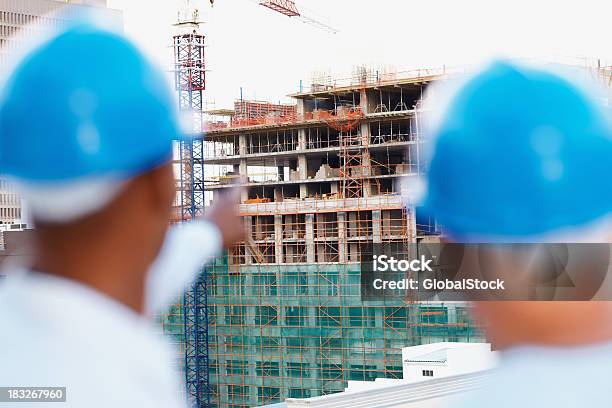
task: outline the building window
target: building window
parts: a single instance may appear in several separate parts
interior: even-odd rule
[[[228,385],[228,396],[230,400],[234,402],[239,401],[246,400],[249,396],[249,387],[240,385]],[[235,407],[238,406],[244,406],[242,405],[230,405]]]
[[[278,311],[276,307],[270,306],[257,306],[257,314],[255,317],[255,324],[259,325],[268,326],[276,326],[278,323]]]
[[[263,296],[276,296],[278,292],[277,291],[277,281],[275,273],[261,273],[253,276],[253,283],[255,288],[257,288],[256,294]]]
[[[322,327],[337,327],[341,325],[341,308],[337,307],[318,307],[318,325]]]
[[[348,380],[365,381],[374,381],[378,377],[379,377],[376,366],[372,365],[350,365],[348,376]]]
[[[434,376],[433,371],[434,370],[422,370],[422,375],[428,377],[432,377]]]
[[[227,375],[243,375],[245,374],[247,370],[248,364],[246,361],[238,361],[228,360],[226,363],[226,371]]]
[[[261,362],[257,362],[256,368],[257,376],[260,377],[280,377],[280,367],[279,362],[263,361],[259,361]]]
[[[281,397],[280,388],[274,387],[258,387],[258,392],[259,402],[262,403],[267,404],[272,402],[276,402],[280,401]]]
[[[307,363],[295,362],[294,363],[288,362],[287,365],[287,375],[291,377],[298,378],[306,378],[310,377],[309,365]],[[300,396],[295,398],[301,398]]]
[[[305,308],[300,307],[296,306],[290,306],[285,308],[285,324],[288,326],[304,326],[304,316],[307,314]]]
[[[290,388],[289,391],[289,398],[299,398],[297,399],[306,398],[310,398],[311,396],[311,391],[310,389]]]

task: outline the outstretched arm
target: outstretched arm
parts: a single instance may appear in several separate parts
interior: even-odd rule
[[[240,191],[236,190],[222,196],[216,200],[207,212],[205,218],[173,227],[169,232],[157,259],[151,267],[148,275],[145,299],[145,311],[147,315],[154,315],[166,309],[172,301],[178,297],[196,278],[206,263],[210,262],[214,257],[220,255],[221,249],[229,247],[242,239],[244,234],[244,229],[241,218],[238,213]]]

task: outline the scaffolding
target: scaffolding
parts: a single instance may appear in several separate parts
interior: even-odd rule
[[[348,380],[372,380],[376,378],[402,378],[401,347],[439,341],[481,341],[482,337],[467,317],[467,308],[463,305],[417,303],[411,300],[390,300],[366,303],[361,301],[358,258],[361,237],[374,234],[375,227],[366,211],[360,211],[348,216],[333,213],[297,216],[290,214],[284,215],[282,231],[267,217],[252,216],[251,230],[256,248],[250,243],[220,259],[209,269],[210,320],[209,324],[211,367],[212,399],[218,407],[257,406],[280,401],[287,397],[298,398],[327,394],[343,390]],[[408,215],[399,209],[388,212],[380,226],[383,243],[409,239]],[[350,262],[337,263],[343,250],[336,242],[346,235],[346,245],[354,246]],[[283,263],[278,262],[274,239],[277,233],[282,234]],[[316,262],[307,262],[309,254],[306,238],[314,238]],[[249,265],[244,255],[246,251],[251,259]]]
[[[199,282],[208,289],[207,305],[203,298],[198,306],[207,308],[212,407],[248,407],[342,391],[349,380],[373,380],[377,378],[402,378],[401,348],[435,341],[484,341],[480,331],[468,318],[466,305],[456,303],[420,302],[416,299],[387,299],[369,302],[361,300],[360,261],[366,247],[373,244],[400,246],[409,257],[419,242],[438,240],[438,226],[412,205],[407,206],[401,179],[419,176],[421,169],[418,152],[422,142],[415,117],[424,82],[396,82],[382,88],[383,99],[400,110],[376,111],[382,92],[362,81],[352,88],[316,96],[306,94],[296,97],[295,114],[259,113],[238,119],[237,105],[227,125],[208,132],[204,145],[206,168],[205,188],[211,197],[234,185],[242,185],[245,190],[240,208],[248,239],[230,249],[210,266]],[[198,319],[183,316],[189,309],[178,305],[162,319],[164,329],[185,352],[190,346],[184,334],[197,332]]]
[[[180,351],[192,395],[194,372],[210,382],[210,388],[199,386],[199,406],[248,407],[274,403],[289,398],[304,398],[342,391],[349,380],[402,377],[402,347],[440,341],[484,342],[480,328],[469,319],[467,305],[456,302],[421,302],[418,298],[361,300],[360,263],[365,248],[372,244],[401,246],[406,256],[412,256],[420,243],[438,242],[441,231],[436,221],[406,200],[403,182],[422,175],[420,126],[418,118],[424,86],[448,72],[444,70],[420,70],[404,78],[401,74],[360,69],[349,80],[318,79],[311,88],[294,95],[295,106],[243,100],[221,113],[230,120],[198,123],[209,132],[201,150],[206,163],[203,184],[210,198],[232,185],[242,185],[245,190],[240,208],[248,239],[232,248],[207,268],[194,289],[161,318],[162,329]],[[206,362],[194,347],[205,338],[209,339]],[[610,82],[610,68],[600,68],[594,72],[602,82]],[[179,163],[201,164],[189,151]],[[190,191],[198,184],[195,180],[184,188]]]

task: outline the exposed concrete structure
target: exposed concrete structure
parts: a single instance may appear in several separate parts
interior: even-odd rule
[[[397,298],[365,303],[360,297],[360,260],[363,247],[370,244],[398,244],[410,252],[414,243],[436,235],[435,226],[420,222],[418,209],[406,204],[399,181],[419,177],[419,133],[414,123],[423,89],[433,77],[404,80],[361,82],[345,87],[315,86],[312,91],[295,94],[295,112],[285,106],[256,106],[263,112],[275,112],[262,117],[217,111],[232,118],[230,122],[209,121],[205,140],[205,183],[208,199],[237,184],[244,188],[241,210],[249,238],[207,269],[209,274],[209,351],[213,402],[218,406],[256,406],[292,398],[305,398],[343,391],[348,381],[402,378],[402,347],[439,341],[482,341],[482,336],[467,316],[467,307],[438,303],[416,303]],[[183,331],[180,313],[172,313],[164,319],[165,331]]]
[[[206,164],[215,166],[217,173],[207,172],[206,187],[213,195],[234,185],[244,186],[242,212],[247,216],[304,214],[306,218],[305,254],[308,262],[338,262],[341,248],[346,259],[356,260],[356,249],[348,241],[371,240],[380,244],[383,235],[389,236],[387,229],[401,226],[404,215],[408,216],[408,240],[415,241],[418,235],[415,210],[403,214],[404,208],[399,180],[416,177],[420,174],[418,130],[413,120],[418,113],[416,107],[428,82],[434,79],[430,77],[371,84],[367,83],[336,89],[327,89],[292,95],[297,101],[296,115],[276,122],[264,118],[255,123],[242,120],[227,127],[208,129],[206,137]],[[310,223],[331,223],[335,219],[334,235],[317,235],[317,239],[325,238],[327,245],[314,245],[310,240]],[[273,257],[277,263],[293,263],[281,250],[281,245],[275,245]],[[348,222],[360,230],[339,239],[337,231],[347,229],[338,222]],[[284,217],[274,217],[273,222],[282,224],[273,228],[278,233],[283,230]],[[345,213],[342,220],[337,215],[338,211]],[[323,233],[331,229],[314,229]],[[427,224],[425,233],[432,232]]]

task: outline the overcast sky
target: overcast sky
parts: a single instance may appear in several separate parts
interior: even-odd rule
[[[207,38],[208,69],[207,100],[216,102],[216,107],[229,107],[243,86],[245,98],[287,101],[286,95],[298,90],[301,78],[308,84],[313,71],[328,71],[337,77],[348,77],[354,65],[393,66],[400,70],[418,67],[454,66],[473,63],[495,56],[534,57],[577,57],[612,61],[612,46],[610,14],[612,7],[607,0],[556,1],[542,0],[370,0],[301,0],[300,5],[305,5],[341,31],[337,34],[331,35],[257,5],[249,0],[217,0],[211,9],[208,0],[202,0],[203,31]],[[109,6],[123,10],[126,32],[147,49],[166,69],[170,68],[169,52],[173,30],[171,24],[176,20],[178,0],[155,1],[147,0],[108,0]]]

